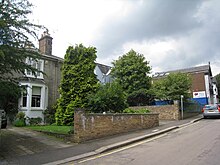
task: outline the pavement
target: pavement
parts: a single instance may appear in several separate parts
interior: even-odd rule
[[[23,133],[19,127],[20,131],[15,129],[11,131],[14,132],[19,131],[19,134],[23,134],[22,133],[31,138],[31,137],[36,139],[36,137],[40,140],[40,144],[45,144],[48,148],[39,152],[28,152],[24,155],[15,156],[0,162],[0,165],[5,164],[20,164],[24,165],[26,164],[39,165],[37,164],[51,165],[64,164],[91,156],[93,156],[115,149],[124,146],[162,134],[191,124],[200,120],[203,118],[201,114],[187,119],[176,121],[160,121],[159,126],[150,129],[140,130],[133,132],[125,133],[89,141],[82,143],[78,144],[74,143],[70,143],[66,144],[59,141],[56,145],[54,139],[47,138],[46,135],[40,135],[36,136],[36,133],[26,132],[28,130],[22,129]],[[48,143],[51,147],[50,149],[48,146]],[[51,146],[55,145],[56,147]]]

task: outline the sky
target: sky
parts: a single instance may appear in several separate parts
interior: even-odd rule
[[[59,57],[64,58],[65,52],[68,46],[74,46],[81,43],[86,47],[91,46],[96,47],[97,51],[97,58],[96,62],[112,66],[112,62],[128,52],[132,49],[139,53],[144,55],[149,64],[152,68],[152,73],[180,69],[203,65],[207,65],[210,61],[213,77],[220,72],[220,1],[218,0],[126,0],[64,0],[60,1],[50,0],[29,0],[34,6],[31,18],[33,22],[46,26],[49,30],[50,35],[53,37],[53,50],[52,54]],[[38,31],[39,38],[43,31]]]

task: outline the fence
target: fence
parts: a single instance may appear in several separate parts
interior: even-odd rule
[[[184,119],[187,118],[200,114],[202,109],[202,104],[201,106],[198,102],[191,100],[186,101],[188,102],[183,102],[183,115]]]

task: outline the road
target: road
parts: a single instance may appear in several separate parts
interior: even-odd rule
[[[181,128],[155,138],[144,141],[139,143],[112,151],[108,153],[76,162],[72,162],[75,164],[86,165],[113,165],[111,164],[120,165],[208,165],[220,165],[220,119],[208,119],[206,120],[202,120],[186,127]]]

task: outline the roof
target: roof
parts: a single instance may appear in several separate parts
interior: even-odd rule
[[[111,70],[111,67],[109,66],[97,63],[95,64],[98,66],[102,73],[106,74],[110,72],[109,71]]]
[[[193,67],[182,69],[174,70],[163,72],[158,72],[153,75],[153,78],[162,77],[166,76],[171,73],[179,73],[177,72],[186,73],[199,73],[203,72],[204,73],[208,73],[212,76],[211,68],[210,65],[204,65],[202,66]]]
[[[64,59],[57,56],[51,55],[41,54],[43,58],[52,59],[53,60],[57,60],[63,62],[64,60]]]

